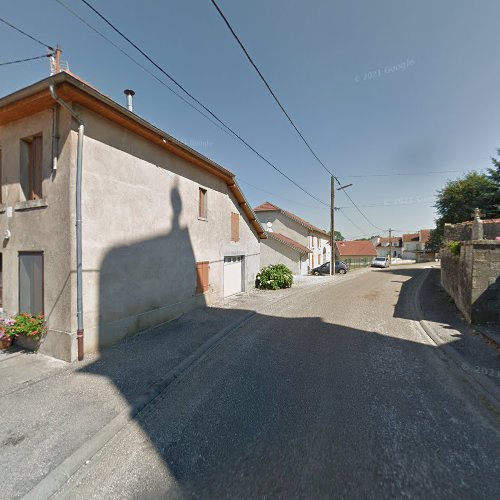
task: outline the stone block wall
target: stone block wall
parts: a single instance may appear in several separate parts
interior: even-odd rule
[[[451,241],[468,241],[472,239],[472,233],[473,221],[464,222],[455,224],[445,224],[444,233],[444,240]],[[484,233],[483,238],[487,240],[494,240],[498,237],[500,237],[500,219],[493,219],[489,220],[483,220],[482,223]]]
[[[442,251],[441,270],[442,285],[455,302],[467,321],[471,323],[500,323],[500,241],[487,240],[463,241],[459,256],[455,255],[445,246]]]

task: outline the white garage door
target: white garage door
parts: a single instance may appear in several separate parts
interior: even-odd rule
[[[224,257],[224,297],[226,297],[242,291],[242,256]]]

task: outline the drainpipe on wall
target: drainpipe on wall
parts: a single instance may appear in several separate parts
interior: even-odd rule
[[[84,339],[83,316],[83,299],[82,276],[82,225],[81,202],[82,180],[83,139],[84,137],[84,124],[78,114],[63,100],[57,95],[53,85],[49,86],[52,97],[57,103],[66,108],[79,124],[78,129],[77,159],[76,182],[76,259],[77,281],[77,335],[78,357],[79,362],[84,359]]]
[[[59,143],[58,126],[58,106],[54,104],[53,111],[53,115],[52,138],[52,170],[55,171],[57,170],[58,156]]]

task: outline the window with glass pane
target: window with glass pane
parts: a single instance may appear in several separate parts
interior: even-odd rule
[[[43,253],[39,252],[21,252],[19,255],[19,312],[24,312],[32,314],[43,314],[44,310],[43,303]]]
[[[41,135],[31,137],[21,140],[21,167],[20,171],[21,181],[21,187],[26,200],[33,200],[42,198],[42,144],[43,140]]]

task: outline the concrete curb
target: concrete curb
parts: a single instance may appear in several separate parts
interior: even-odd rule
[[[500,349],[500,334],[494,334],[488,330],[489,329],[482,326],[484,325],[472,325],[470,326],[489,341],[494,344],[494,345],[496,349]]]
[[[418,319],[417,321],[427,337],[445,353],[448,358],[452,360],[457,370],[461,373],[466,375],[468,380],[489,402],[499,413],[500,411],[500,389],[488,380],[477,376],[474,371],[470,371],[470,366],[468,362],[450,346],[442,341],[436,333],[431,323],[426,320]],[[413,305],[417,318],[422,318],[423,314],[420,304],[420,297],[421,289],[423,284],[429,276],[431,270],[426,270],[421,279],[416,284],[415,292],[413,298]]]
[[[223,339],[255,315],[256,311],[251,311],[214,335],[189,356],[157,382],[148,389],[148,391],[134,399],[128,407],[113,418],[110,422],[97,432],[85,443],[50,472],[33,488],[22,498],[26,500],[48,498],[57,493],[77,471],[101,449],[120,431],[131,422],[137,419],[138,415],[167,389],[170,384],[180,376],[206,353]]]

